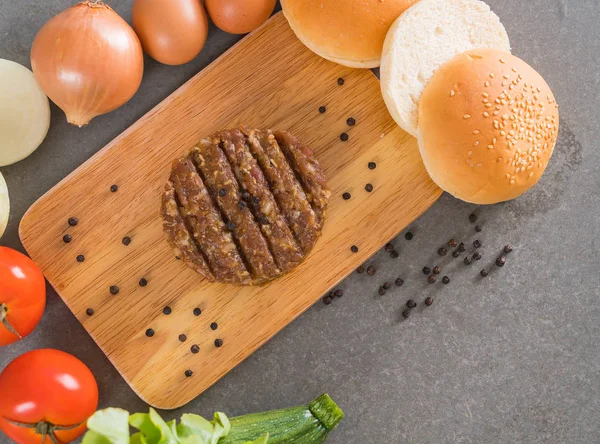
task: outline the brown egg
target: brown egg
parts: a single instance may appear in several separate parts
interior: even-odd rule
[[[134,0],[132,11],[133,27],[139,37],[145,51],[154,59],[164,64],[171,65],[179,65],[189,62],[199,54],[205,43],[208,33],[208,22],[205,10],[200,0]]]
[[[205,5],[209,15],[217,27],[227,32],[234,34],[242,34],[250,32],[257,28],[268,19],[275,7],[276,0],[205,0]]]

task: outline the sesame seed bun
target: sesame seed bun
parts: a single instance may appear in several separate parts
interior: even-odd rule
[[[433,181],[445,191],[464,201],[480,204],[491,204],[516,198],[534,186],[542,176],[551,156],[557,139],[559,124],[558,106],[550,88],[541,76],[529,65],[515,56],[494,49],[470,50],[455,57],[441,67],[434,75],[424,90],[419,104],[419,146],[424,163]]]
[[[456,55],[468,50],[479,48],[494,48],[510,53],[510,42],[505,29],[497,15],[492,12],[487,4],[478,0],[421,0],[400,16],[390,28],[384,43],[380,74],[382,94],[392,118],[409,134],[416,136],[418,124],[418,104],[423,89],[434,73],[441,65]]]
[[[373,68],[379,66],[384,39],[389,28],[397,17],[418,0],[282,0],[281,4],[284,13],[296,35],[306,46],[321,57],[342,65],[358,68]]]

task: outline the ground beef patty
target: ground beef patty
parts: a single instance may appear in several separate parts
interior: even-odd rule
[[[283,131],[242,129],[219,132],[202,140],[184,157],[175,161],[163,194],[161,211],[165,234],[177,257],[182,259],[188,266],[211,281],[249,285],[265,283],[288,272],[299,264],[311,251],[320,235],[330,192],[323,173],[311,150],[291,134]]]

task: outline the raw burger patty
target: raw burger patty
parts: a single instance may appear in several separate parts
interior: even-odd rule
[[[330,192],[324,174],[311,149],[287,131],[244,129],[224,131],[202,140],[184,157],[175,161],[162,198],[161,211],[165,235],[176,255],[188,266],[211,281],[245,285],[262,284],[285,274],[302,262],[312,249],[320,236]]]

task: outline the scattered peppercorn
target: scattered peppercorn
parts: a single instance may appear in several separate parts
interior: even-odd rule
[[[465,265],[470,265],[472,263],[473,259],[471,257],[467,256],[468,257],[465,257],[463,262],[464,262]]]
[[[448,276],[444,276],[442,279],[442,283],[446,285],[450,283],[450,278]]]
[[[391,252],[390,253],[390,257],[393,259],[395,259],[399,257],[399,253],[395,250]]]
[[[399,287],[403,285],[404,284],[404,280],[401,278],[397,278],[395,281],[395,285]]]
[[[114,184],[112,186],[111,184],[110,190],[113,194],[114,193],[118,191],[118,185]]]
[[[362,274],[366,271],[365,270],[364,266],[359,266],[356,271],[357,271],[358,274]]]
[[[147,337],[153,337],[155,333],[153,329],[149,328],[150,329],[147,329],[145,333]]]
[[[147,279],[143,278],[142,277],[139,281],[139,286],[142,287],[143,287],[147,286],[148,282]]]
[[[435,266],[433,269],[433,273],[436,274],[440,274],[441,272],[441,268],[439,266]]]
[[[385,296],[386,292],[385,288],[382,287],[384,286],[380,286],[378,291],[379,295],[383,296],[384,294]]]
[[[377,165],[376,163],[371,161],[371,162],[368,163],[368,167],[371,171],[372,170],[376,169]]]
[[[505,246],[503,250],[506,254],[510,254],[514,249],[512,245],[509,244]]]
[[[488,272],[486,269],[482,269],[480,272],[481,277],[487,277],[489,273]]]
[[[385,245],[385,250],[386,252],[390,252],[394,251],[394,246],[390,243],[389,243]]]
[[[466,248],[465,244],[461,242],[458,246],[458,251],[461,252],[461,253],[466,251]]]
[[[481,248],[482,244],[483,243],[479,240],[475,240],[473,243],[474,248]]]
[[[456,240],[454,239],[450,239],[448,242],[448,246],[451,246],[449,247],[455,248],[457,245],[458,244]]]
[[[258,219],[259,223],[262,225],[269,225],[270,223],[268,219],[265,215],[261,215]],[[232,231],[234,230],[230,228],[230,231]],[[235,228],[235,225],[232,226]]]
[[[223,344],[223,340],[221,339],[217,339],[214,341],[214,345],[217,347],[221,347]]]
[[[354,118],[350,117],[351,118],[348,118],[346,122],[348,126],[354,126],[356,124],[356,120]]]
[[[320,106],[319,108],[319,112],[322,114],[326,112],[327,110],[326,106]]]
[[[344,293],[343,294],[343,290],[339,289],[336,289],[334,293],[336,297],[340,298],[341,297],[342,297]]]
[[[365,186],[365,190],[370,193],[371,192],[373,191],[373,185],[369,183]]]
[[[176,261],[177,260],[181,260],[182,259],[178,256],[175,256]]]
[[[127,246],[130,245],[131,241],[131,238],[127,236],[122,239],[122,241],[123,245]]]
[[[261,201],[259,197],[254,196],[252,199],[253,204],[258,206],[259,205]]]
[[[503,267],[506,263],[506,258],[503,256],[501,256],[497,258],[495,262],[496,266],[501,267]]]
[[[426,306],[430,306],[433,305],[434,300],[432,299],[434,298],[428,297],[427,297],[424,302]]]
[[[417,307],[417,303],[413,300],[408,300],[406,304],[407,307],[411,309],[415,308]]]
[[[438,255],[444,257],[442,256],[446,256],[447,252],[447,249],[443,247],[442,247],[438,249]]]
[[[241,192],[241,198],[246,201],[249,201],[251,199],[251,195],[246,191],[245,190]]]
[[[352,245],[351,248],[350,248],[353,253],[357,253],[359,250],[357,246],[356,245]]]
[[[422,270],[423,274],[428,275],[432,272],[431,271],[430,267],[425,266]]]
[[[348,134],[344,132],[345,133],[341,133],[340,138],[341,141],[345,142],[349,140],[349,136]]]
[[[411,233],[410,231],[405,234],[405,239],[410,241],[411,240],[412,240],[414,236],[412,232]]]
[[[480,225],[476,225],[475,227],[475,231],[478,232],[482,232],[483,228]]]
[[[76,226],[78,223],[78,219],[74,217],[72,217],[68,219],[68,224],[71,226]]]
[[[327,305],[331,304],[333,299],[332,298],[331,296],[327,295],[322,298],[324,304]]]
[[[76,258],[77,262],[80,262],[81,263],[85,261],[85,256],[83,255],[78,255]]]
[[[240,210],[244,210],[247,206],[246,202],[244,201],[239,201],[238,203],[238,207]]]
[[[453,258],[458,258],[460,255],[460,251],[458,250],[454,250],[452,254]]]
[[[340,85],[340,86],[344,85],[344,79],[342,78],[338,78],[337,81],[338,85]]]
[[[481,260],[482,256],[481,253],[477,252],[475,252],[472,257],[473,257],[473,259],[477,261]]]
[[[109,290],[112,295],[116,295],[118,294],[120,290],[118,286],[114,285],[112,286],[110,286]]]
[[[199,308],[195,308],[193,311],[194,316],[200,316],[201,314],[201,309]]]
[[[228,221],[226,225],[227,229],[230,231],[234,231],[236,226],[232,221]],[[264,223],[261,218],[260,222],[264,225]]]
[[[376,268],[373,266],[368,266],[367,269],[367,274],[371,276],[375,275],[376,273]]]
[[[184,334],[180,334],[178,337],[179,341],[181,342],[185,342],[187,340],[187,336]]]
[[[383,288],[386,290],[390,289],[391,288],[391,284],[390,282],[386,282],[383,284]]]
[[[351,194],[348,192],[344,192],[342,196],[344,200],[349,200],[351,198]]]
[[[227,190],[223,188],[219,189],[218,193],[220,197],[225,197],[227,194]]]
[[[199,346],[197,345],[192,345],[190,349],[193,354],[197,354],[200,350]]]
[[[216,322],[212,322],[210,325],[210,328],[213,330],[217,330],[218,328],[218,324]]]
[[[184,374],[185,374],[186,377],[191,377],[193,374],[192,370],[186,370]]]
[[[472,212],[469,216],[469,220],[471,223],[475,223],[477,220],[477,215],[473,213]]]
[[[95,309],[89,308],[86,310],[86,314],[89,316],[90,316],[94,315],[95,311],[93,310]]]
[[[72,240],[72,236],[68,234],[65,234],[63,237],[63,242],[66,243],[70,243]]]
[[[169,307],[167,306],[163,308],[163,314],[166,315],[170,315],[172,313],[172,309]]]
[[[402,312],[402,316],[406,319],[410,318],[411,310],[407,309]]]
[[[434,284],[437,280],[437,279],[435,275],[431,275],[428,277],[428,281],[430,284]]]

